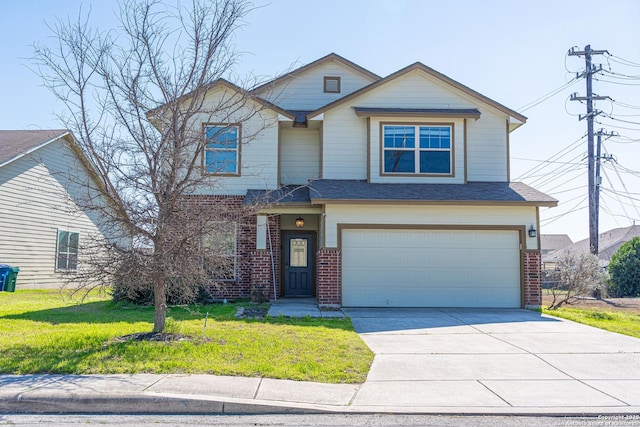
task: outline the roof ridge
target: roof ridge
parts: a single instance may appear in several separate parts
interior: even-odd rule
[[[308,115],[308,120],[332,108],[371,90],[376,88],[407,74],[415,69],[419,69],[424,72],[446,84],[467,94],[492,107],[497,109],[522,122],[526,122],[527,117],[504,105],[484,95],[422,63],[417,61],[385,77],[375,81],[360,89],[335,100],[317,109]]]
[[[381,79],[382,77],[359,65],[333,52],[332,52],[324,56],[311,62],[294,69],[286,72],[250,90],[252,92],[257,92],[270,85],[274,85],[286,79],[291,78],[298,74],[322,64],[334,60],[340,62],[349,67],[375,80]]]

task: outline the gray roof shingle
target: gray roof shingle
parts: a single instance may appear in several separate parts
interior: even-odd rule
[[[479,118],[481,114],[479,110],[474,108],[463,109],[441,108],[384,108],[362,107],[353,107],[358,116],[377,115],[399,115],[403,116],[412,115],[430,115],[438,117],[460,117]]]
[[[389,202],[393,201],[402,202],[483,203],[519,203],[543,206],[553,206],[557,205],[557,200],[521,183],[477,182],[462,184],[429,184],[369,183],[363,180],[339,180],[322,179],[311,182],[308,186],[285,186],[278,190],[248,190],[244,200],[244,204],[261,203],[290,204],[321,204],[329,201],[338,202],[359,202],[370,201]]]
[[[62,129],[54,129],[50,130],[0,130],[0,165],[1,165],[47,142],[64,136],[69,131]]]
[[[627,241],[634,237],[640,236],[640,225],[633,225],[628,227],[612,229],[599,234],[598,239],[599,252],[598,257],[601,261],[603,265],[607,265],[612,255]],[[590,249],[590,243],[588,238],[587,238],[560,249],[548,253],[542,256],[542,262],[554,262],[561,258],[569,251],[573,252],[577,254],[589,253]]]
[[[340,201],[408,201],[453,202],[489,202],[522,203],[544,206],[553,206],[557,205],[557,200],[522,183],[516,182],[511,183],[503,182],[471,182],[464,184],[411,184],[389,183],[372,183],[362,180],[322,180],[313,181],[310,185],[310,199],[314,202],[327,200]]]
[[[310,204],[309,190],[309,186],[291,185],[284,186],[277,190],[263,190],[249,189],[243,200],[243,204],[247,205],[258,204]]]

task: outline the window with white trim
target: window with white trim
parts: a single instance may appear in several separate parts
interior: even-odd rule
[[[236,242],[237,230],[236,223],[232,222],[217,222],[209,232],[203,236],[202,246],[203,248],[203,267],[206,273],[212,278],[216,280],[225,281],[235,280],[236,276]]]
[[[390,174],[451,174],[452,168],[452,126],[444,125],[384,125],[382,138],[383,150],[383,173]]]
[[[238,125],[204,125],[204,131],[206,144],[204,151],[204,168],[206,173],[213,174],[230,174],[234,175],[239,174],[239,163],[240,129]]]
[[[56,271],[77,271],[78,264],[79,242],[79,233],[61,230],[58,230],[57,235],[56,258]]]

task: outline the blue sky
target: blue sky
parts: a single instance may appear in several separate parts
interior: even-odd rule
[[[295,0],[255,1],[259,7],[247,16],[245,25],[235,34],[236,47],[245,54],[236,70],[239,76],[251,73],[266,77],[276,75],[289,68],[305,64],[333,51],[382,76],[419,61],[499,102],[516,110],[569,82],[584,65],[583,59],[565,56],[569,47],[590,45],[595,49],[606,49],[615,56],[608,61],[603,57],[596,57],[595,62],[614,72],[628,76],[640,76],[640,66],[619,63],[621,58],[640,65],[640,3],[636,0],[614,0],[606,2],[583,0],[521,2],[507,1],[473,1],[441,2],[422,0],[326,0],[322,2]],[[529,174],[523,181],[560,199],[560,207],[541,210],[542,233],[568,233],[575,241],[588,236],[586,201],[586,141],[571,145],[586,133],[586,122],[578,120],[577,114],[585,114],[584,104],[566,101],[572,92],[585,93],[585,80],[579,80],[540,104],[523,112],[529,118],[528,123],[511,134],[512,179]],[[43,0],[3,1],[0,7],[1,64],[0,71],[0,129],[35,129],[60,127],[54,113],[63,109],[30,70],[33,42],[53,43],[45,23],[54,23],[57,18],[76,17],[81,6],[92,9],[93,23],[107,29],[118,24],[113,12],[117,4],[111,1]],[[595,106],[618,120],[600,116],[596,129],[604,127],[621,135],[606,142],[604,148],[618,160],[604,166],[601,230],[630,225],[634,219],[640,221],[640,172],[640,141],[628,142],[640,138],[640,110],[626,106],[640,106],[640,80],[609,74],[594,82],[594,92],[612,97],[617,103],[602,101]],[[538,171],[526,173],[550,158],[555,161]],[[563,157],[551,158],[566,147],[576,147]]]

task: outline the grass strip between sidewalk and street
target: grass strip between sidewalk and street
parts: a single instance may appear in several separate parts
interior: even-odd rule
[[[72,301],[57,291],[26,291],[0,292],[0,374],[34,374],[38,373],[87,374],[185,373],[261,377],[332,383],[363,383],[374,355],[355,332],[349,319],[275,318],[258,319],[236,318],[234,314],[239,306],[252,306],[250,302],[169,307],[166,332],[182,335],[184,339],[166,342],[123,340],[123,336],[151,331],[153,327],[153,308],[112,302],[108,296],[93,294],[81,303]],[[204,330],[206,312],[210,317]]]
[[[636,313],[615,312],[611,311],[596,309],[573,308],[569,307],[562,307],[553,311],[543,307],[542,313],[570,320],[609,331],[640,338],[640,315]]]

